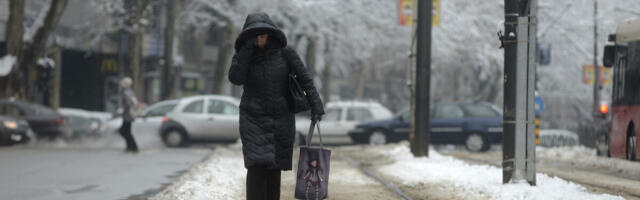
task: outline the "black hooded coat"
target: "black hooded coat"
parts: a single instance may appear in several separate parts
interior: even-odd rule
[[[294,50],[288,47],[285,34],[275,26],[266,13],[252,13],[246,19],[244,26],[235,43],[235,52],[229,72],[229,80],[234,84],[243,86],[243,92],[240,105],[240,133],[245,167],[262,166],[273,169],[292,170],[292,159],[295,134],[295,121],[294,114],[291,109],[291,98],[288,88],[288,73],[294,69],[299,82],[308,95],[312,113],[324,114],[323,105],[311,77],[299,56]],[[268,34],[268,45],[264,49],[257,47],[253,44],[258,34]]]

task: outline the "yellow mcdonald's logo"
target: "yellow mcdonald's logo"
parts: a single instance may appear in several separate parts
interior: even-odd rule
[[[108,73],[117,73],[118,71],[118,66],[115,60],[116,59],[106,59],[102,60],[101,68],[101,72],[103,73],[107,72]]]

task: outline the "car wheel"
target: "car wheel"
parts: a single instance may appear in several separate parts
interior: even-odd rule
[[[628,137],[627,142],[627,159],[632,161],[635,160],[636,146],[636,136],[634,135],[635,136]]]
[[[467,137],[465,141],[465,145],[466,149],[472,152],[479,152],[488,150],[489,145],[486,139],[482,134],[476,133],[472,133],[467,136]]]
[[[605,156],[609,157],[610,156],[609,151],[609,143],[608,136],[604,133],[600,133],[602,134],[598,134],[598,136],[595,142],[596,143],[597,151],[597,155],[600,156]]]
[[[387,137],[385,133],[381,131],[377,130],[377,131],[372,132],[369,137],[369,144],[372,145],[383,145],[387,143]]]
[[[185,133],[184,132],[177,129],[169,129],[163,133],[163,141],[167,147],[178,147],[185,146],[187,143],[187,137]]]

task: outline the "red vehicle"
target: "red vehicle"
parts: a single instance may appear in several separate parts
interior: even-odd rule
[[[613,83],[612,99],[610,111],[611,116],[610,126],[607,136],[606,141],[608,153],[611,157],[624,158],[631,160],[636,160],[640,159],[639,142],[638,137],[640,137],[640,19],[630,19],[619,24],[616,30],[616,33],[609,36],[609,40],[615,42],[615,44],[605,46],[603,62],[606,67],[613,67]]]

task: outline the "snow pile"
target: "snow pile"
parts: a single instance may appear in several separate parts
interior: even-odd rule
[[[80,109],[72,108],[59,108],[58,111],[61,114],[67,116],[67,115],[84,117],[85,118],[93,118],[98,119],[103,121],[107,121],[113,117],[113,114],[107,112],[93,111],[89,111]]]
[[[640,162],[631,162],[626,160],[615,158],[600,157],[596,155],[596,150],[582,146],[575,146],[573,147],[558,147],[550,148],[536,147],[536,156],[540,159],[570,163],[577,166],[590,167],[613,170],[619,173],[634,175],[640,175]]]
[[[340,166],[339,170],[335,163],[336,162],[331,163],[332,170],[329,176],[330,184],[342,184],[352,186],[369,185],[376,181],[369,177],[364,175],[357,169],[352,167],[346,166]],[[292,176],[296,176],[293,173]]]
[[[0,77],[5,76],[10,73],[11,70],[16,60],[15,56],[9,55],[7,55],[0,58]]]
[[[591,194],[583,187],[574,183],[566,181],[556,177],[550,177],[544,174],[537,174],[537,186],[531,187],[526,183],[510,184],[502,185],[502,169],[486,165],[470,165],[464,162],[448,156],[444,156],[434,151],[430,151],[430,158],[417,158],[412,156],[406,145],[401,145],[391,151],[384,153],[388,156],[395,159],[395,163],[381,167],[379,171],[387,176],[393,177],[402,180],[402,184],[412,186],[427,183],[432,183],[440,185],[444,188],[458,194],[460,198],[469,199],[477,199],[481,198],[496,199],[542,199],[546,200],[551,199],[623,199],[623,198],[606,194]]]
[[[42,58],[38,59],[37,64],[46,68],[54,68],[55,66],[56,65],[54,60],[50,58],[44,57],[46,58]]]
[[[221,199],[241,199],[240,195],[244,189],[244,181],[246,174],[243,163],[242,157],[239,150],[223,148],[218,148],[206,160],[192,168],[185,174],[181,176],[178,180],[150,200],[198,200]]]

